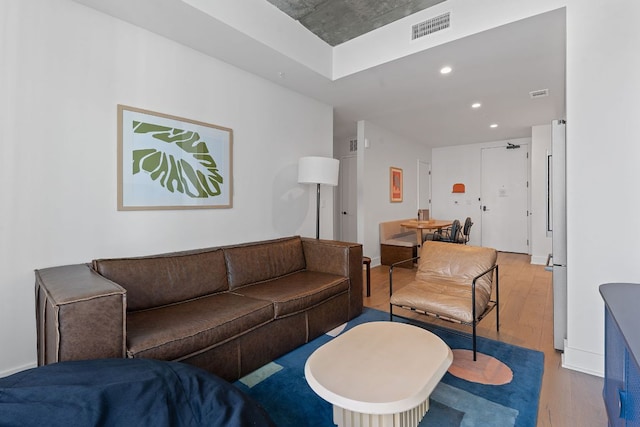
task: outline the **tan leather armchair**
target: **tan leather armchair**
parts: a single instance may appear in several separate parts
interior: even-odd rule
[[[445,320],[472,326],[473,332],[473,346],[474,360],[476,360],[476,326],[492,309],[496,308],[497,331],[499,328],[499,292],[497,254],[496,249],[461,245],[454,245],[443,242],[425,241],[420,256],[415,280],[398,290],[393,291],[393,268],[395,264],[391,266],[389,275],[390,293],[390,320],[393,320],[393,307],[399,307]],[[491,299],[494,282],[496,299]]]

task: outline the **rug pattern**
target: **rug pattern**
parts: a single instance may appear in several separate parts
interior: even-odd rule
[[[478,351],[491,356],[506,364],[513,372],[513,381],[503,385],[489,385],[470,382],[447,373],[431,395],[429,410],[419,425],[423,427],[433,426],[444,427],[452,426],[531,427],[536,426],[539,397],[543,368],[543,353],[483,338],[478,336]],[[239,388],[259,402],[267,411],[279,427],[333,427],[331,405],[316,395],[307,384],[304,375],[304,364],[312,352],[334,337],[324,335],[281,357],[234,383]],[[393,319],[428,329],[440,337],[453,349],[471,349],[471,338],[449,330],[402,318]],[[347,330],[358,324],[373,321],[388,320],[388,313],[372,309],[365,308],[362,315],[350,321],[343,330]]]

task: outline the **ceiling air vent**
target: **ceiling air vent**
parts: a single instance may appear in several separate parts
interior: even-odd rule
[[[450,13],[448,12],[438,16],[412,26],[412,41],[422,37],[433,33],[450,27]]]
[[[549,95],[549,90],[547,89],[540,89],[542,90],[537,90],[529,92],[531,98],[533,99],[543,97],[545,97]]]

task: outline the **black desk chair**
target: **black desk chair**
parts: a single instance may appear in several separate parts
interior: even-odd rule
[[[470,230],[473,223],[470,217],[467,217],[463,226],[461,236],[461,240],[459,243],[467,244],[469,242],[470,236]]]
[[[453,243],[460,243],[461,233],[461,226],[460,221],[456,219],[449,228],[444,229],[440,232],[434,233],[433,238],[434,241],[439,241]]]

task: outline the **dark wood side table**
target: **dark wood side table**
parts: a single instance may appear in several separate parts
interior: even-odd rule
[[[366,296],[369,297],[370,295],[370,272],[371,258],[366,256],[363,256],[363,263],[366,267],[366,292],[367,290]]]

